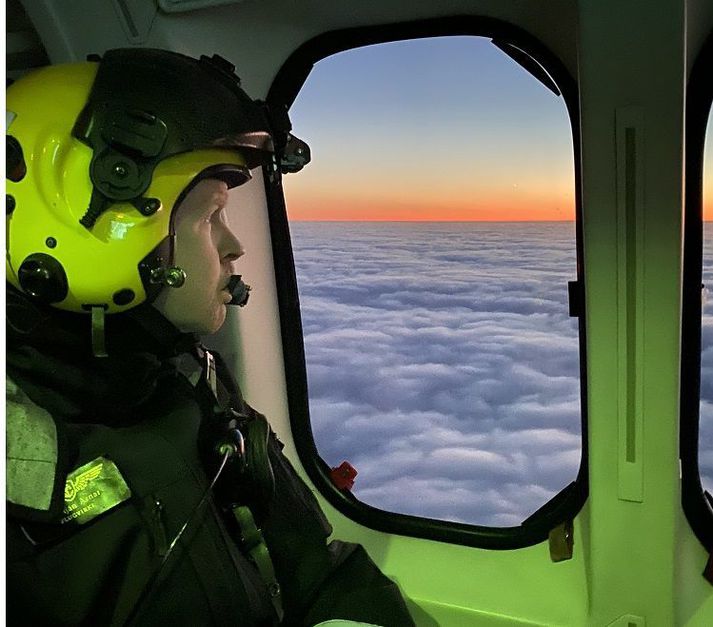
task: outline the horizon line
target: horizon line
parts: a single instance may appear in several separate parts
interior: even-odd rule
[[[500,224],[511,223],[515,224],[520,223],[568,223],[575,222],[575,219],[541,220],[447,220],[425,220],[371,219],[346,219],[342,218],[330,219],[304,219],[294,218],[290,219],[288,215],[288,223],[294,223],[298,222],[303,223],[370,223],[420,223],[424,224],[433,223],[496,223]],[[713,223],[713,218],[701,220],[704,223]]]
[[[574,222],[574,219],[540,220],[449,220],[447,219],[441,220],[434,219],[430,220],[409,220],[387,219],[346,219],[342,218],[330,219],[308,219],[288,218],[289,223],[300,222],[359,222],[390,223],[525,223]]]

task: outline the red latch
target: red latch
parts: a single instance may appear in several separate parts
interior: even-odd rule
[[[331,469],[330,476],[333,483],[339,490],[351,490],[354,484],[354,480],[358,473],[356,469],[348,462],[344,461],[340,466]]]

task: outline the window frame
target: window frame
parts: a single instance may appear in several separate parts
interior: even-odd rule
[[[709,552],[713,551],[713,501],[707,501],[702,483],[698,461],[700,413],[702,301],[703,239],[703,172],[706,129],[713,102],[713,84],[710,80],[710,71],[713,66],[713,32],[703,45],[692,68],[687,85],[685,136],[686,148],[684,249],[682,309],[680,408],[680,433],[679,450],[681,466],[681,489],[682,507],[692,529],[699,540]]]
[[[547,539],[551,530],[576,516],[589,496],[588,455],[586,349],[583,255],[582,244],[581,175],[578,86],[561,61],[530,33],[498,19],[466,15],[329,31],[310,39],[295,50],[277,73],[266,98],[267,105],[274,110],[289,109],[316,62],[337,53],[370,45],[402,40],[454,36],[475,36],[491,38],[497,47],[512,45],[517,49],[504,50],[550,89],[556,85],[564,99],[571,125],[575,176],[576,282],[570,285],[570,315],[578,316],[582,455],[577,478],[517,527],[491,527],[458,523],[385,511],[360,502],[350,492],[337,489],[330,479],[330,468],[321,458],[314,442],[310,419],[304,344],[294,260],[281,178],[274,168],[266,168],[265,179],[280,317],[290,421],[297,454],[309,478],[328,502],[344,515],[367,527],[384,532],[469,546],[494,549],[514,549],[534,545]]]

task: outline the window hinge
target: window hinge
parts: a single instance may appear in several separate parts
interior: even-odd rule
[[[557,562],[568,560],[572,558],[573,552],[574,537],[573,530],[573,524],[572,520],[566,520],[549,532],[549,548],[551,560]]]

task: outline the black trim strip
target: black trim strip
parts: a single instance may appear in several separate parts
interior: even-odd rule
[[[713,504],[707,499],[701,480],[698,461],[700,405],[701,362],[702,282],[703,242],[703,212],[702,203],[704,154],[707,120],[713,104],[713,83],[710,79],[713,68],[713,32],[706,41],[693,67],[688,81],[687,94],[685,139],[686,143],[684,261],[682,308],[682,323],[680,456],[682,477],[682,506],[691,527],[698,538],[709,552],[713,552]]]
[[[265,180],[278,294],[290,416],[297,453],[312,482],[335,508],[364,526],[386,532],[490,549],[513,549],[532,545],[546,540],[550,530],[579,513],[588,495],[588,477],[586,347],[584,309],[579,317],[580,370],[582,430],[582,458],[577,479],[518,527],[498,528],[462,524],[388,512],[364,504],[347,492],[339,491],[329,479],[329,468],[319,456],[311,430],[303,337],[298,290],[281,177],[274,167],[265,167]],[[576,215],[577,277],[584,295],[582,236],[580,143],[577,85],[559,59],[534,37],[516,26],[491,18],[468,15],[393,24],[363,27],[327,32],[304,43],[287,60],[279,71],[268,93],[267,101],[270,106],[291,106],[315,63],[321,59],[341,51],[390,41],[443,36],[470,35],[497,39],[500,45],[507,42],[532,59],[555,83],[564,97],[571,123],[574,152]]]
[[[509,43],[492,40],[494,45],[526,70],[557,96],[561,95],[559,89],[547,72],[533,57]]]

